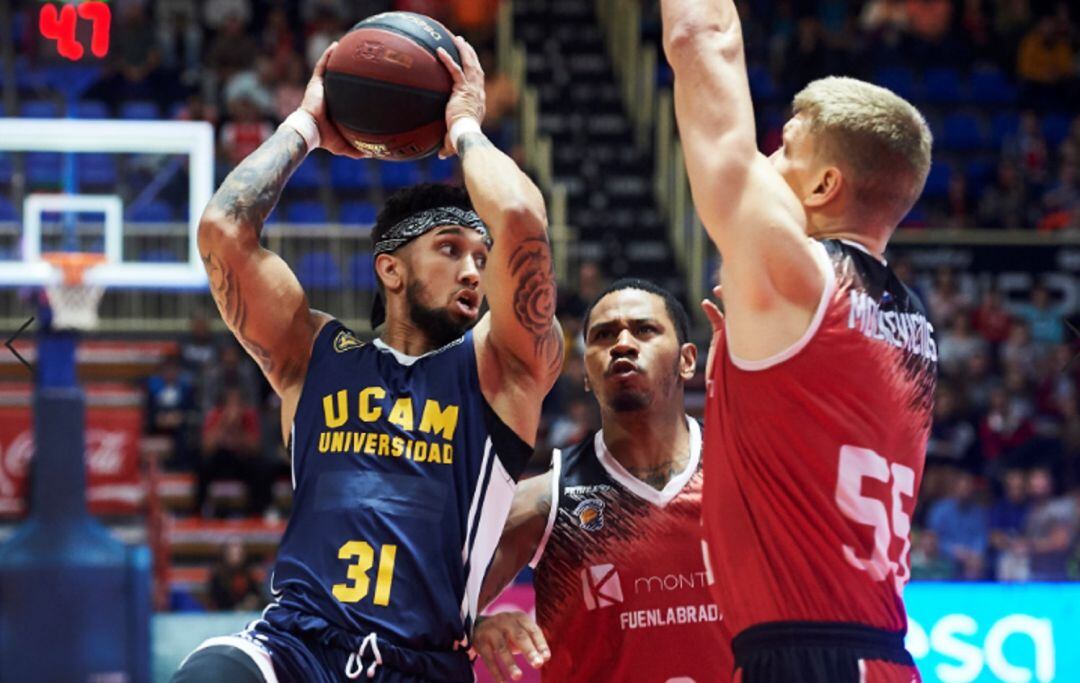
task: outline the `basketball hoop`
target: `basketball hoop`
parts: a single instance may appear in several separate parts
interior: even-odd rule
[[[98,306],[105,290],[105,286],[86,284],[83,278],[87,269],[105,262],[104,255],[95,253],[73,252],[53,252],[42,254],[42,258],[63,274],[62,282],[46,285],[46,292],[49,304],[52,311],[52,327],[56,329],[79,330],[87,331],[95,329],[98,325]]]

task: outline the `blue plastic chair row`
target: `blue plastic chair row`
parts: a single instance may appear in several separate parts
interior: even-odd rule
[[[927,69],[920,80],[913,69],[905,67],[887,67],[876,70],[872,80],[876,83],[907,99],[942,104],[1008,105],[1016,103],[1019,89],[999,70],[991,68],[980,68],[973,71],[969,78],[956,68],[942,67]]]
[[[294,270],[300,283],[308,290],[330,290],[339,289],[347,285],[365,291],[372,291],[377,287],[371,253],[354,254],[349,260],[347,281],[343,274],[334,255],[329,252],[311,252],[302,255],[295,263]]]
[[[150,120],[161,120],[161,113],[157,104],[150,101],[126,101],[120,105],[119,118],[133,120],[145,119]],[[19,108],[19,115],[24,118],[59,118],[65,116],[62,110],[55,100],[30,100],[22,103]],[[111,118],[107,104],[97,100],[82,100],[74,103],[67,115],[72,118],[85,119],[102,119]]]

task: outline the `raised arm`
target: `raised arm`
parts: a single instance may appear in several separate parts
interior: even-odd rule
[[[256,362],[282,401],[283,430],[292,420],[314,337],[329,317],[310,310],[305,293],[295,275],[279,256],[259,245],[264,222],[276,204],[287,180],[309,152],[308,138],[335,153],[359,157],[327,121],[323,96],[322,77],[335,43],[324,52],[307,87],[296,125],[288,122],[242,162],[227,177],[202,214],[198,231],[198,247],[210,280],[211,293],[227,326]]]
[[[757,150],[753,107],[747,77],[741,25],[733,0],[661,0],[665,52],[674,70],[675,110],[695,207],[708,233],[724,257],[724,283],[733,285],[728,290],[729,321],[739,326],[743,315],[787,307],[811,308],[817,303],[824,281],[819,264],[814,261],[806,234],[806,215],[799,198],[770,161]]]
[[[555,315],[556,289],[544,201],[538,188],[511,158],[496,148],[478,128],[484,112],[483,73],[474,49],[460,38],[454,38],[465,68],[458,67],[443,50],[439,55],[455,79],[454,93],[447,108],[447,119],[452,131],[466,129],[456,138],[456,150],[462,160],[465,183],[476,212],[490,228],[494,242],[483,278],[490,311],[477,325],[475,336],[481,375],[481,389],[497,414],[516,432],[531,444],[539,422],[539,398],[547,393],[559,374],[563,356],[563,336]]]
[[[510,585],[518,574],[529,562],[534,555],[543,537],[552,504],[552,480],[553,474],[550,470],[544,474],[523,481],[517,489],[493,559],[482,584],[478,604],[482,610]]]

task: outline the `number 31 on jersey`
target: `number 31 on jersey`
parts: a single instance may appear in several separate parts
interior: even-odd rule
[[[836,501],[842,513],[856,523],[873,527],[874,543],[869,557],[859,557],[855,548],[849,545],[842,546],[845,559],[856,568],[866,571],[874,581],[882,581],[894,575],[896,594],[900,595],[910,576],[909,561],[911,518],[903,509],[902,497],[914,498],[915,474],[911,467],[896,463],[891,463],[873,450],[847,445],[840,449]],[[890,495],[889,510],[883,501],[862,493],[863,480],[868,478],[889,485]],[[901,540],[902,547],[896,562],[889,559],[889,549],[894,537]]]
[[[332,591],[335,598],[344,603],[357,603],[368,595],[371,583],[368,573],[375,564],[375,550],[367,541],[351,540],[339,547],[338,558],[342,560],[354,560],[347,568],[348,582],[333,584]],[[389,602],[397,547],[395,543],[382,546],[379,559],[374,592],[372,600],[375,605],[387,606]]]

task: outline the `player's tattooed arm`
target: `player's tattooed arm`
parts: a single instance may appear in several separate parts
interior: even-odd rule
[[[225,323],[259,366],[276,391],[283,396],[302,381],[317,321],[310,311],[306,297],[297,279],[282,259],[259,245],[263,224],[276,203],[288,178],[306,156],[306,146],[299,133],[283,127],[232,171],[211,199],[201,219],[198,234],[199,251],[208,275],[211,293]]]
[[[544,535],[552,504],[552,471],[542,475],[530,478],[520,484],[516,493],[495,554],[481,588],[479,604],[482,609],[510,585],[518,574],[532,559]]]

